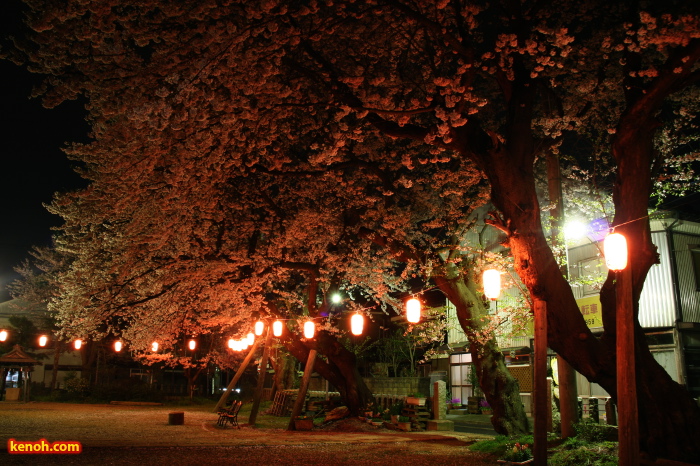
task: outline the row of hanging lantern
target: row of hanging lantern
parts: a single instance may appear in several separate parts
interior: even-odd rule
[[[43,334],[38,337],[37,343],[38,342],[39,347],[43,348],[46,347],[49,341],[49,336]],[[83,339],[77,339],[73,341],[73,346],[75,350],[80,350],[83,345]],[[5,342],[9,335],[8,331],[4,330],[0,330],[0,342]],[[121,351],[122,347],[121,341],[117,341],[115,344],[115,349],[117,352]]]
[[[232,338],[228,340],[228,347],[235,351],[241,351],[253,344],[255,336],[260,336],[264,332],[265,324],[262,320],[255,322],[254,328],[254,332],[249,333],[245,338],[238,340]],[[406,318],[409,323],[419,323],[421,316],[421,302],[416,298],[411,298],[406,303]],[[357,336],[362,335],[364,328],[364,318],[361,313],[357,312],[351,318],[351,333]],[[302,326],[302,331],[305,338],[310,339],[314,338],[316,329],[316,323],[311,319],[307,319]],[[281,337],[284,325],[282,321],[278,319],[272,323],[272,332],[275,337]],[[123,348],[123,343],[120,339],[114,342],[114,348],[115,352],[120,352]],[[39,337],[39,345],[43,347],[47,344],[48,338],[45,334]],[[84,341],[80,339],[74,340],[74,349],[80,350]],[[196,340],[190,339],[187,346],[193,352],[196,348]],[[155,353],[159,350],[159,343],[155,341],[151,345],[151,351]],[[7,340],[7,331],[3,330],[0,333],[0,342]]]
[[[44,347],[48,344],[49,339],[47,335],[40,335],[38,339],[38,343],[40,347]],[[6,342],[9,336],[9,332],[7,330],[1,329],[0,332],[0,342]]]
[[[302,328],[302,332],[305,338],[310,339],[314,338],[315,334],[316,326],[312,319],[308,319],[303,323]],[[278,319],[272,323],[272,332],[275,337],[279,337],[283,334],[284,325],[282,321]],[[257,321],[254,327],[255,334],[259,336],[263,333],[265,326],[263,321]]]
[[[607,267],[612,271],[625,269],[627,262],[627,244],[624,236],[617,233],[612,233],[605,238],[604,245],[604,254]],[[501,289],[501,273],[495,269],[488,269],[483,272],[483,281],[484,295],[491,300],[496,300],[500,297]],[[244,338],[239,340],[229,339],[228,347],[235,351],[241,351],[246,349],[254,343],[254,338],[263,334],[266,325],[262,320],[255,322],[254,333],[250,333]],[[416,298],[411,298],[406,303],[406,318],[409,323],[419,323],[421,316],[421,302]],[[364,318],[361,313],[357,312],[351,316],[351,333],[357,336],[362,335],[364,328]],[[316,325],[311,318],[303,322],[302,329],[304,337],[308,339],[314,338]],[[275,337],[281,337],[284,326],[282,321],[278,319],[272,323],[272,332]],[[196,346],[196,340],[192,339],[188,343],[189,350],[194,350]],[[122,342],[117,340],[114,347],[117,352],[122,350]],[[47,336],[41,336],[40,341],[40,346],[46,346]],[[7,332],[3,330],[0,334],[0,341],[4,341],[7,337]],[[153,352],[158,352],[158,343],[154,342],[151,348]],[[83,341],[75,340],[75,348],[80,349]]]
[[[236,351],[240,351],[253,344],[255,335],[259,336],[263,333],[265,326],[264,321],[257,321],[254,327],[254,335],[251,331],[244,339],[239,340],[229,339],[228,343],[228,347]],[[421,304],[416,298],[412,298],[407,303],[407,320],[412,323],[416,323],[420,321]],[[355,335],[362,335],[364,327],[364,317],[358,312],[351,317],[351,332]],[[302,328],[304,337],[311,340],[315,335],[316,325],[314,321],[310,319],[304,322]],[[274,337],[281,337],[284,325],[281,320],[275,320],[272,325],[272,329]],[[123,348],[123,343],[120,339],[114,342],[114,350],[119,353]],[[48,343],[48,338],[45,334],[39,337],[39,346],[44,347]],[[80,339],[76,339],[73,345],[76,350],[80,350],[84,341]],[[196,348],[196,340],[190,339],[187,346],[193,352]],[[151,352],[158,352],[159,348],[159,343],[155,341],[151,345]],[[0,342],[7,339],[7,331],[3,330],[0,333]]]

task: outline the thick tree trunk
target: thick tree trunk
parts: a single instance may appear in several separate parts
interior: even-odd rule
[[[512,376],[506,367],[504,359],[492,334],[484,341],[482,321],[488,320],[488,314],[476,292],[473,282],[469,281],[452,262],[445,263],[444,274],[435,274],[432,278],[445,295],[456,307],[458,320],[470,343],[470,351],[478,376],[480,386],[493,410],[492,423],[496,432],[506,435],[515,435],[529,432],[529,423],[519,396],[519,386],[516,379]],[[369,231],[362,231],[360,235],[391,251],[397,259],[405,261],[422,259],[398,243],[376,235]]]
[[[585,324],[570,287],[559,270],[552,252],[547,243],[541,226],[539,207],[534,189],[535,185],[531,170],[518,169],[505,152],[495,153],[488,168],[494,203],[502,213],[504,221],[501,226],[508,234],[511,251],[515,260],[515,268],[532,296],[548,302],[548,345],[562,356],[578,371],[591,381],[600,384],[611,396],[616,397],[615,354],[615,305],[612,278],[608,279],[601,292],[605,332],[602,339],[595,338]],[[640,438],[643,450],[652,455],[688,461],[700,457],[700,444],[696,441],[700,434],[700,410],[687,392],[675,382],[652,357],[637,322],[637,376],[639,403]],[[647,271],[652,262],[650,255],[653,248],[649,234],[645,200],[642,201],[643,210],[626,207],[629,217],[636,215],[643,220],[630,223],[624,230],[633,233],[627,238],[634,253],[632,257],[635,310]],[[643,177],[627,177],[626,189],[634,189],[632,180]]]
[[[83,348],[80,352],[81,360],[81,378],[88,380],[91,386],[95,385],[95,380],[93,376],[97,359],[99,349],[99,345],[92,341],[88,340],[84,344]]]
[[[186,377],[188,382],[188,386],[189,396],[190,400],[193,400],[196,386],[195,383],[199,377],[204,367],[196,368],[191,368],[185,368],[184,373]]]
[[[58,368],[62,347],[62,343],[58,340],[55,345],[52,372],[51,380],[50,385],[51,390],[56,390]]]
[[[295,375],[295,358],[290,357],[290,355],[285,352],[278,352],[278,353],[274,360],[271,359],[275,372],[273,381],[274,385],[273,392],[284,390],[292,387]]]
[[[321,354],[326,357],[327,361],[317,358],[314,368],[339,391],[341,397],[352,414],[359,415],[367,404],[372,401],[372,394],[364,382],[357,368],[356,356],[341,345],[336,338],[324,331],[319,331],[313,340],[307,343]],[[300,361],[304,361],[308,358],[309,348],[294,335],[287,331],[286,338],[281,340],[289,352]]]
[[[517,381],[508,370],[505,364],[505,360],[492,334],[485,342],[479,331],[482,319],[487,313],[473,289],[473,284],[469,285],[462,276],[452,273],[450,279],[446,276],[439,276],[433,277],[437,285],[455,306],[460,324],[468,338],[473,362],[475,366],[480,386],[493,410],[491,422],[496,432],[505,435],[516,435],[530,432],[529,423],[520,398],[520,388]]]

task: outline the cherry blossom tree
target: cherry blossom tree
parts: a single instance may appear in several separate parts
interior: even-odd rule
[[[106,316],[117,324],[133,319],[135,304],[160,308],[152,328],[191,329],[222,320],[233,326],[267,304],[265,293],[290,279],[279,262],[293,245],[295,263],[322,264],[330,242],[309,242],[313,234],[362,227],[348,210],[342,222],[320,222],[317,209],[304,210],[304,193],[312,192],[309,180],[333,179],[348,191],[334,201],[351,200],[358,217],[377,204],[376,217],[391,209],[396,189],[407,185],[416,166],[431,166],[434,179],[461,178],[453,189],[465,195],[463,186],[487,186],[495,208],[491,223],[503,231],[517,272],[532,298],[548,302],[549,344],[583,375],[615,394],[614,280],[611,275],[601,291],[606,334],[598,339],[588,330],[546,239],[537,187],[546,157],[557,157],[583,179],[604,189],[607,181],[612,185],[616,224],[637,252],[632,258],[635,297],[639,296],[647,271],[656,259],[646,215],[654,183],[684,182],[696,158],[675,137],[693,138],[697,66],[700,50],[698,12],[692,2],[524,2],[274,1],[172,3],[159,1],[73,1],[25,0],[31,8],[29,23],[36,33],[15,53],[35,70],[49,75],[41,92],[48,106],[82,95],[88,99],[94,143],[73,148],[71,155],[82,162],[92,186],[80,194],[62,196],[53,206],[66,220],[67,248],[80,246],[80,258],[66,278],[66,293],[56,305],[75,318],[89,320],[79,309],[124,310]],[[698,457],[699,412],[686,390],[671,380],[638,337],[637,357],[642,447],[647,453],[686,460]],[[445,273],[434,278],[463,316],[472,313],[477,287],[459,267],[458,241],[453,241],[444,260]],[[365,238],[415,251],[415,238],[405,238],[396,217],[387,217],[381,228],[368,227]],[[285,208],[268,195],[278,189],[299,193],[292,220],[284,217]],[[374,189],[340,176],[345,170],[384,182]],[[270,184],[267,175],[293,171],[301,183]],[[394,166],[402,178],[383,178],[378,162]],[[592,149],[567,148],[574,135],[584,138]],[[320,182],[313,190],[315,200],[328,188]]]

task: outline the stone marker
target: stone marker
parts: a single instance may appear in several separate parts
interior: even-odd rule
[[[438,420],[442,420],[446,419],[446,395],[447,397],[446,383],[442,380],[434,382],[433,386],[432,409],[433,415],[433,419]]]
[[[433,387],[433,394],[432,403],[433,419],[427,422],[427,430],[448,431],[454,430],[454,422],[446,419],[446,394],[447,396],[446,383],[443,381],[435,381]]]

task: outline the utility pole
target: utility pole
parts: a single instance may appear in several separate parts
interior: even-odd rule
[[[577,391],[576,372],[563,357],[557,355],[557,364],[561,434],[563,439],[575,436],[573,425],[578,420]],[[551,217],[551,238],[552,246],[556,247],[559,243],[559,238],[565,218],[561,181],[561,172],[558,156],[550,151],[547,155],[548,188],[550,200],[554,206]],[[564,239],[564,246],[567,251],[566,258],[567,264],[561,269],[564,276],[569,280],[568,248]]]

